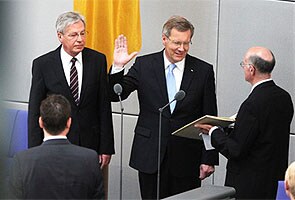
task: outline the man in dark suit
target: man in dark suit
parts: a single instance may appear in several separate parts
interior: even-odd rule
[[[111,107],[108,95],[107,86],[107,65],[105,55],[91,49],[85,47],[85,40],[86,34],[84,17],[74,12],[67,12],[60,15],[56,22],[57,35],[61,44],[57,49],[39,57],[33,61],[32,72],[32,82],[29,101],[28,132],[28,137],[29,147],[33,147],[41,144],[43,137],[42,131],[38,125],[39,110],[40,102],[50,94],[61,94],[67,98],[71,104],[72,110],[71,116],[72,118],[72,125],[68,135],[69,142],[95,150],[99,155],[101,167],[107,166],[110,162],[111,156],[114,152],[114,144]]]
[[[162,35],[162,41],[165,49],[159,52],[143,56],[137,58],[134,64],[127,74],[123,77],[123,71],[116,73],[116,71],[120,71],[129,60],[136,55],[136,51],[128,56],[127,43],[126,39],[122,34],[115,40],[114,63],[110,77],[110,86],[119,83],[123,86],[122,99],[126,99],[131,92],[137,90],[140,110],[135,132],[130,161],[130,166],[139,171],[139,180],[142,199],[155,199],[157,195],[158,148],[159,130],[159,109],[170,101],[169,96],[174,96],[177,91],[182,90],[186,92],[186,97],[181,101],[176,102],[175,109],[167,107],[163,112],[162,122],[160,184],[160,198],[162,198],[186,191],[201,186],[201,180],[208,176],[214,172],[214,165],[218,164],[218,154],[214,151],[206,151],[202,142],[197,140],[179,137],[170,135],[172,132],[192,121],[206,114],[217,115],[214,72],[212,65],[192,56],[188,55],[188,52],[194,31],[193,25],[185,18],[178,16],[172,16],[164,25]],[[168,83],[166,76],[170,64],[176,65],[172,73],[175,79],[174,83]],[[111,96],[114,101],[118,101],[118,97],[114,92]],[[174,86],[174,92],[170,92],[169,86]]]
[[[11,170],[10,181],[11,197],[15,197],[21,199],[104,199],[103,184],[102,176],[96,151],[87,148],[81,147],[71,144],[67,137],[71,123],[71,106],[68,100],[61,95],[51,95],[41,102],[39,123],[44,132],[44,142],[39,146],[17,153],[14,158]]]
[[[288,164],[289,141],[290,125],[293,115],[293,104],[290,95],[284,90],[275,84],[271,77],[271,73],[275,65],[275,59],[273,53],[269,50],[263,47],[254,47],[249,49],[245,55],[241,65],[244,71],[245,78],[252,86],[251,92],[247,99],[242,103],[236,118],[236,122],[233,130],[228,134],[221,129],[210,125],[204,125],[197,124],[196,126],[203,129],[205,133],[210,132],[212,145],[228,159],[225,185],[234,187],[236,190],[236,198],[241,199],[275,199],[276,195],[278,180],[283,180]]]

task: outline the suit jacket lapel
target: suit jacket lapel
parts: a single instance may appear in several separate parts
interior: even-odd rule
[[[190,56],[186,56],[186,58],[184,70],[183,76],[180,88],[182,90],[187,91],[197,71],[197,66],[193,63],[191,58]]]
[[[69,85],[68,85],[64,71],[61,59],[60,52],[61,46],[59,46],[55,51],[52,58],[52,66],[51,66],[55,73],[57,79],[60,80],[61,86],[64,90],[70,96],[72,96]],[[74,99],[73,100],[74,102]]]
[[[197,67],[192,61],[191,57],[188,54],[186,57],[184,69],[183,75],[181,83],[180,90],[182,90],[186,92],[189,90],[190,85],[192,82],[197,71]],[[180,107],[183,101],[180,101],[176,103],[176,106],[174,112]]]
[[[169,102],[168,94],[167,91],[166,80],[164,64],[163,51],[161,51],[155,56],[153,61],[152,62],[152,63],[154,74],[157,80],[157,83],[155,83],[159,86],[160,90],[160,93],[162,97],[160,102],[164,105],[163,106]]]
[[[153,61],[152,62],[155,77],[157,78],[158,82],[158,86],[159,86],[162,97],[160,101],[163,106],[167,104],[169,101],[167,90],[166,80],[165,69],[164,64],[163,51],[161,51],[155,56]],[[192,61],[191,56],[187,55],[185,63],[184,71],[182,80],[180,88],[180,90],[187,91],[197,71],[197,67]],[[176,102],[176,106],[173,113],[175,113],[178,108],[182,103],[182,101]],[[163,115],[164,114],[171,116],[170,110],[168,107],[166,113],[164,109]]]
[[[83,101],[87,87],[89,79],[88,77],[90,77],[90,73],[94,73],[92,72],[98,73],[98,72],[93,70],[93,65],[90,61],[92,60],[88,58],[91,55],[87,55],[87,52],[85,47],[82,52],[83,71],[82,84],[81,92],[80,97],[80,104],[84,103],[83,102]]]

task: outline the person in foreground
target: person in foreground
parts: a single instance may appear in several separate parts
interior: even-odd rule
[[[96,51],[85,47],[86,36],[85,23],[84,17],[75,12],[64,12],[57,18],[56,25],[57,37],[61,44],[58,48],[48,53],[37,58],[33,61],[32,72],[32,80],[29,100],[28,117],[28,144],[29,148],[42,144],[43,134],[38,124],[38,119],[40,115],[39,110],[40,102],[50,94],[60,94],[66,97],[70,103],[72,111],[71,115],[72,119],[72,125],[69,131],[68,136],[69,141],[74,144],[92,149],[97,151],[102,168],[108,165],[112,154],[114,154],[114,142],[111,105],[108,94],[107,85],[107,65],[105,55]]]
[[[127,42],[126,38],[122,34],[115,40],[114,62],[110,76],[109,74],[110,85],[121,84],[123,89],[122,94],[122,99],[126,99],[133,91],[137,90],[140,110],[135,132],[130,161],[130,166],[138,171],[141,196],[144,199],[155,199],[157,195],[158,149],[159,129],[159,109],[171,101],[177,91],[182,90],[186,93],[185,98],[169,106],[163,110],[162,127],[160,167],[160,191],[159,197],[163,198],[201,186],[201,180],[211,175],[214,171],[214,165],[218,164],[218,153],[215,151],[206,151],[202,142],[197,140],[179,137],[171,135],[174,131],[192,121],[206,114],[217,115],[214,72],[213,66],[199,59],[188,54],[194,32],[194,27],[188,20],[180,16],[173,16],[164,24],[162,32],[162,41],[164,48],[162,51],[138,57],[125,77],[123,67],[136,55],[136,51],[128,55]],[[118,97],[114,92],[110,95],[113,101],[118,101]],[[171,82],[171,75],[175,79]]]
[[[271,77],[271,73],[275,65],[275,58],[273,54],[269,49],[262,47],[252,47],[247,51],[241,64],[242,69],[244,70],[245,79],[253,86],[248,97],[242,104],[237,114],[236,121],[233,130],[229,133],[224,132],[221,128],[207,124],[196,124],[195,126],[202,129],[203,133],[211,135],[212,146],[228,159],[225,185],[236,188],[236,199],[275,199],[277,190],[278,181],[284,179],[284,175],[288,165],[289,138],[290,130],[290,124],[294,113],[292,101],[290,95],[286,91],[275,84]]]
[[[295,200],[295,162],[293,161],[289,166],[286,171],[285,178],[285,187],[286,193],[290,198],[291,200]]]
[[[68,100],[64,97],[60,95],[51,95],[41,102],[40,111],[39,123],[44,133],[44,139],[41,145],[18,153],[14,156],[10,176],[9,175],[10,195],[11,198],[28,199],[104,199],[103,180],[96,151],[71,144],[67,137],[71,124],[71,106]]]

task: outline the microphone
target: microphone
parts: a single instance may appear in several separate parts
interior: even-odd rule
[[[122,90],[123,90],[121,84],[117,83],[118,84],[115,84],[113,88],[114,92],[118,95],[120,103],[121,112],[123,112],[124,109],[123,106],[121,98]]]
[[[113,89],[115,93],[119,96],[121,95],[122,91],[122,86],[118,83],[114,85]]]
[[[183,90],[179,90],[181,91],[178,91],[175,95],[173,100],[168,103],[164,106],[160,108],[159,109],[160,113],[161,112],[173,102],[175,101],[179,101],[183,99],[184,99],[184,98],[186,94]]]
[[[175,95],[174,98],[177,102],[178,101],[183,100],[186,94],[183,90],[178,91]]]
[[[161,151],[161,143],[162,125],[162,113],[165,108],[169,106],[172,102],[177,101],[183,100],[186,94],[182,89],[175,94],[174,99],[164,106],[160,108],[159,109],[159,124],[158,147],[158,156],[157,177],[157,200],[161,199],[160,198],[160,169]]]
[[[121,85],[118,83],[114,85],[113,89],[114,91],[118,96],[120,103],[121,112],[120,115],[121,120],[120,131],[120,180],[119,178],[120,182],[119,185],[120,189],[119,198],[121,200],[122,198],[122,168],[123,152],[123,112],[124,110],[121,98],[122,90],[123,90]]]

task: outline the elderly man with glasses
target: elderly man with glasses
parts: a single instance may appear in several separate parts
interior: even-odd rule
[[[248,97],[242,104],[237,114],[236,121],[233,130],[229,133],[218,127],[207,124],[195,124],[196,127],[203,129],[203,132],[210,135],[213,147],[228,159],[225,185],[236,188],[236,199],[275,199],[276,195],[278,181],[284,179],[284,175],[288,165],[289,140],[290,126],[293,116],[294,109],[291,97],[288,92],[276,85],[272,79],[271,74],[275,65],[275,58],[273,54],[269,49],[262,47],[252,47],[247,51],[241,64],[244,72],[245,80],[251,84],[252,88]]]
[[[58,48],[35,59],[34,58],[32,69],[32,80],[29,100],[28,131],[28,146],[32,147],[40,145],[44,139],[42,130],[39,126],[38,121],[40,114],[39,108],[42,100],[51,94],[60,94],[66,97],[71,104],[72,112],[71,111],[72,124],[67,137],[70,142],[77,145],[95,150],[99,156],[100,165],[103,169],[109,164],[112,154],[114,154],[114,141],[112,120],[111,105],[108,97],[107,84],[107,65],[105,55],[94,50],[85,47],[86,37],[86,24],[83,16],[75,12],[62,13],[57,19],[56,26],[57,37],[61,44]]]

